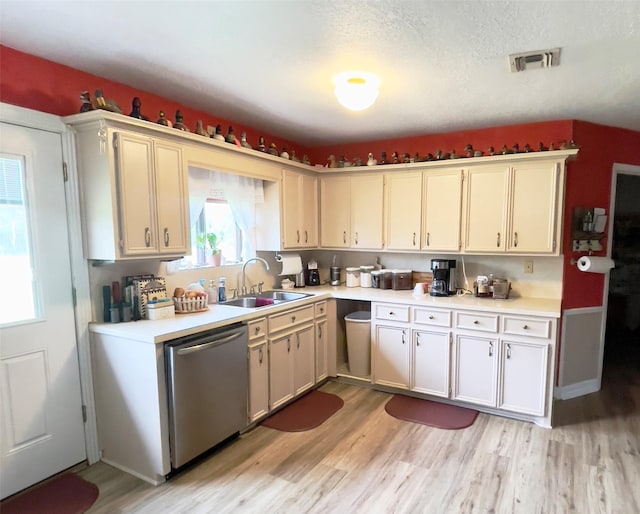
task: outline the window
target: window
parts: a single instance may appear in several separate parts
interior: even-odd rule
[[[242,249],[242,232],[236,222],[229,204],[225,200],[217,199],[207,199],[196,223],[192,225],[192,246],[191,265],[225,265],[238,263],[243,260]]]
[[[24,160],[3,154],[0,158],[0,267],[4,294],[0,299],[0,325],[19,323],[37,318],[37,305],[36,301],[30,221],[25,180]]]

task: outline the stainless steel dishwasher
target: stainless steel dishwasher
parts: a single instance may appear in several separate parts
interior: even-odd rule
[[[169,408],[171,468],[176,469],[228,438],[236,434],[247,426],[247,395],[248,391],[247,364],[247,328],[241,323],[171,341],[165,344],[165,354]]]

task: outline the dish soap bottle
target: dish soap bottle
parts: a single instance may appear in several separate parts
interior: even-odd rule
[[[218,291],[215,285],[215,281],[213,279],[209,281],[209,287],[207,292],[208,294],[208,303],[211,304],[216,304],[218,301]]]
[[[226,290],[225,286],[226,282],[226,278],[225,277],[221,277],[219,278],[218,291],[218,301],[221,302],[225,302],[226,300]]]

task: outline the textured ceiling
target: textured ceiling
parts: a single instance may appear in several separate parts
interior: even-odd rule
[[[1,44],[169,98],[188,106],[237,121],[307,145],[378,139],[558,119],[577,119],[640,131],[640,1],[633,1],[376,1],[333,0],[192,1],[1,1],[0,6],[0,40]],[[372,71],[381,77],[380,97],[368,111],[353,114],[338,105],[333,95],[331,77],[337,72],[352,68]],[[561,47],[560,67],[510,73],[508,53]]]

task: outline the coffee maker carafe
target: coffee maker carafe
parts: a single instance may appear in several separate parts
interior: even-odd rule
[[[433,281],[430,290],[430,296],[448,296],[456,293],[455,276],[456,261],[447,259],[431,259],[431,269],[433,273]]]

